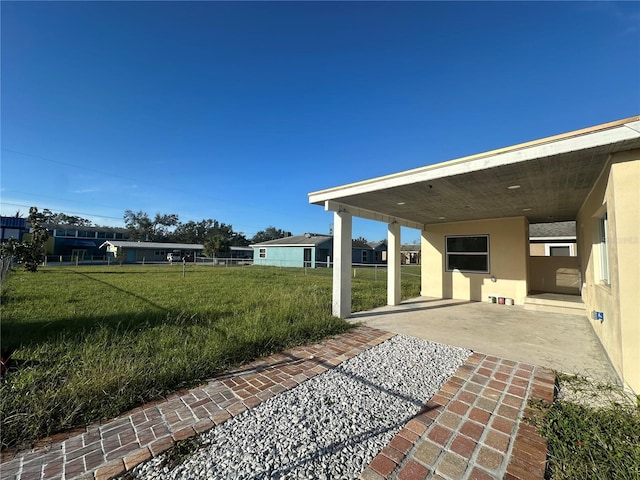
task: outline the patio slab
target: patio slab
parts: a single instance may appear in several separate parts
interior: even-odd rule
[[[585,316],[531,311],[522,307],[469,301],[420,297],[403,302],[397,306],[387,306],[364,312],[354,313],[349,321],[359,322],[370,327],[470,349],[477,352],[548,368],[559,372],[582,375],[593,380],[620,384],[620,380],[604,350]]]

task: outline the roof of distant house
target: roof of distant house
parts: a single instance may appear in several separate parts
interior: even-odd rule
[[[529,227],[529,232],[530,238],[544,238],[567,237],[576,237],[576,221],[567,221],[565,222],[542,223],[532,224]]]
[[[316,246],[325,242],[330,241],[334,238],[330,235],[328,235],[309,233],[305,234],[285,237],[254,244],[250,247],[265,246]]]
[[[152,242],[129,241],[109,240],[103,243],[99,248],[103,247],[107,244],[117,248],[142,249],[151,249],[174,250],[203,250],[205,245],[195,244],[174,243]]]
[[[421,245],[419,244],[405,244],[401,246],[401,251],[409,251],[409,252],[413,251],[417,252],[421,250]]]

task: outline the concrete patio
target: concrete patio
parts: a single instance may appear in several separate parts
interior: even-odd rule
[[[405,301],[397,306],[387,306],[364,312],[354,313],[349,320],[379,329],[409,335],[450,345],[465,347],[477,352],[548,368],[559,372],[582,375],[594,380],[620,384],[620,380],[585,316],[532,311],[527,310],[523,307],[457,300],[421,297]]]

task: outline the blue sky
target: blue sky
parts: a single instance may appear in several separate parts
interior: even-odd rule
[[[640,2],[625,3],[281,2],[1,2],[1,214],[27,213],[29,205],[87,217],[100,224],[121,225],[125,209],[178,214],[182,221],[215,218],[250,236],[271,225],[295,233],[328,232],[333,215],[307,202],[309,192],[434,163],[640,114]],[[384,224],[355,219],[354,235],[377,241],[387,236]],[[418,239],[418,231],[403,231],[403,242]]]

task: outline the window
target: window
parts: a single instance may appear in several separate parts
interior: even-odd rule
[[[608,221],[606,211],[603,216],[599,220],[599,251],[600,257],[599,280],[606,285],[610,285],[610,277],[608,255]]]
[[[266,258],[266,254],[267,250],[266,248],[260,248],[259,251],[259,258]]]
[[[368,252],[365,250],[363,250],[362,253],[362,263],[366,263],[368,260]]]
[[[489,273],[489,235],[478,235],[474,236],[446,236],[446,271],[458,270],[462,271],[480,273]]]
[[[570,247],[568,246],[550,246],[549,249],[549,256],[570,256],[571,254]]]

